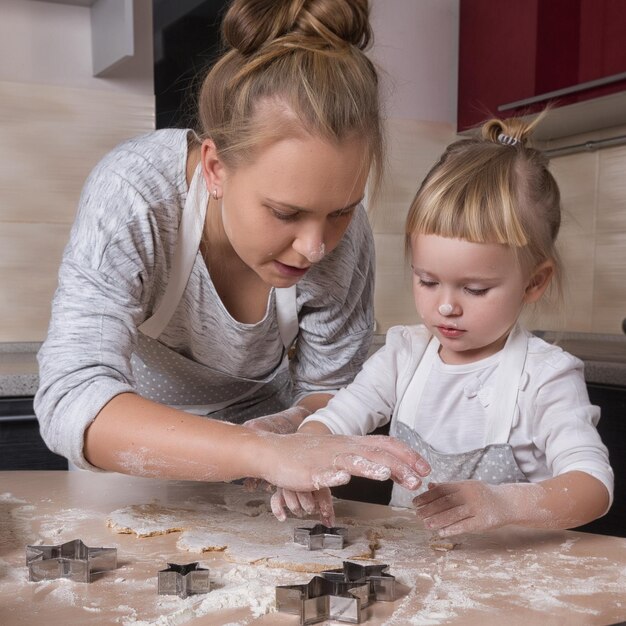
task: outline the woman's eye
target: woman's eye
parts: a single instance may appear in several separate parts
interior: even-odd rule
[[[335,219],[339,219],[351,216],[354,212],[356,207],[352,207],[354,208],[345,209],[345,210],[334,213],[331,214],[331,218]]]
[[[270,209],[273,216],[282,221],[287,221],[285,222],[294,221],[298,218],[299,213],[287,213],[274,209]]]
[[[479,296],[485,295],[489,290],[489,288],[473,288],[465,287],[466,291],[472,295]]]

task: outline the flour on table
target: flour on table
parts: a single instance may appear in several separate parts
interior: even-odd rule
[[[354,526],[346,528],[346,542],[343,549],[311,551],[293,541],[294,527],[311,526],[316,522],[310,520],[290,519],[282,524],[267,510],[269,495],[246,492],[242,489],[240,493],[225,493],[224,504],[193,502],[193,508],[188,505],[175,508],[154,503],[132,505],[112,512],[107,518],[107,525],[117,533],[134,534],[141,539],[171,533],[180,533],[176,545],[179,550],[195,553],[222,552],[227,561],[239,564],[262,564],[268,567],[300,572],[314,573],[342,566],[343,560],[373,560],[371,541],[367,527]]]

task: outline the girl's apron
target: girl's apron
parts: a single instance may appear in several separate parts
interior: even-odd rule
[[[254,417],[282,410],[291,404],[291,381],[288,364],[288,352],[298,334],[299,326],[296,304],[296,288],[273,289],[269,298],[274,298],[280,335],[283,346],[283,355],[277,367],[266,376],[259,379],[237,377],[210,366],[202,364],[179,353],[157,340],[170,321],[179,304],[197,258],[204,226],[208,202],[208,192],[199,165],[194,174],[185,203],[168,283],[163,296],[152,316],[139,326],[136,350],[131,359],[138,392],[144,397],[193,413],[212,416],[240,423]]]
[[[493,484],[523,482],[528,482],[516,462],[508,440],[518,412],[517,400],[519,389],[522,385],[528,338],[517,325],[511,332],[502,352],[491,397],[486,408],[487,416],[483,448],[459,453],[443,453],[436,450],[420,437],[415,430],[415,423],[422,394],[441,344],[435,337],[431,338],[412,378],[397,405],[392,419],[391,434],[406,443],[428,461],[432,469],[418,491],[410,491],[394,483],[390,505],[411,508],[413,498],[427,489],[430,482],[439,483],[474,479]]]

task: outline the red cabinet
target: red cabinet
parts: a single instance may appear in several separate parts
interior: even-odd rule
[[[458,130],[463,131],[492,116],[504,117],[540,110],[550,101],[557,107],[565,107],[580,102],[599,99],[610,94],[626,92],[626,0],[460,0]],[[626,106],[623,112],[623,123],[626,123]]]

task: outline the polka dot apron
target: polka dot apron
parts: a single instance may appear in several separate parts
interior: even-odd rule
[[[140,325],[136,350],[132,357],[132,365],[139,393],[145,397],[193,413],[240,423],[257,416],[274,413],[291,405],[291,379],[288,366],[288,352],[297,335],[299,327],[296,304],[296,288],[274,289],[270,295],[275,304],[280,335],[284,347],[281,362],[269,375],[261,379],[237,377],[190,359],[159,342],[158,338],[172,317],[180,301],[192,270],[200,245],[208,203],[208,193],[198,166],[191,183],[182,215],[177,245],[174,254],[170,276],[165,292],[153,315]]]
[[[424,344],[424,354],[414,374],[397,404],[392,420],[391,435],[403,441],[425,458],[433,469],[418,491],[410,491],[394,484],[390,505],[411,508],[413,498],[427,489],[430,482],[450,482],[473,479],[493,484],[527,482],[515,459],[508,439],[518,411],[517,402],[518,392],[523,380],[523,373],[527,350],[527,338],[517,325],[509,335],[501,356],[494,387],[498,392],[493,394],[487,409],[487,421],[485,432],[484,447],[460,453],[443,453],[430,446],[415,430],[416,409],[419,405],[427,379],[439,350],[440,342],[434,337]]]

